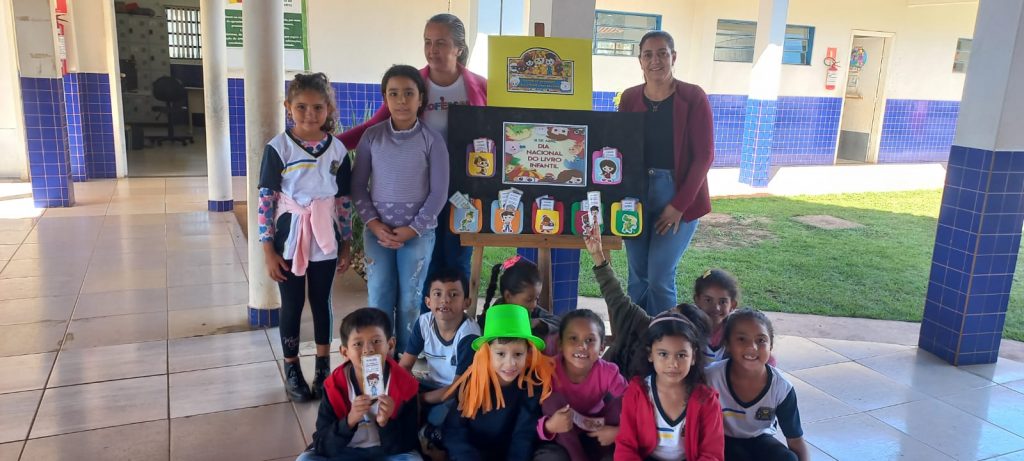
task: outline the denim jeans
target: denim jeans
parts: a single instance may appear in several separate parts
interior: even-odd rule
[[[422,289],[434,246],[435,234],[432,229],[409,240],[398,250],[381,247],[373,233],[365,230],[364,247],[368,285],[368,302],[370,306],[385,311],[393,322],[397,344],[396,352],[403,353],[418,315],[423,296]]]
[[[438,227],[435,232],[436,238],[428,272],[428,276],[433,274],[443,269],[459,269],[468,279],[471,272],[471,260],[473,247],[462,247],[459,234],[453,233],[448,227],[450,208],[446,205],[438,217]],[[424,279],[423,293],[429,293],[428,278]],[[424,313],[430,311],[422,300],[420,312]]]
[[[423,458],[416,452],[410,452],[389,456],[383,459],[387,461],[422,461]],[[296,461],[331,461],[330,458],[317,455],[309,451],[306,451],[299,455]]]
[[[665,235],[658,235],[654,225],[666,206],[668,206],[676,191],[672,170],[658,169],[648,169],[649,181],[647,202],[644,206],[644,232],[638,238],[625,240],[629,270],[628,285],[627,291],[632,300],[653,316],[677,305],[676,269],[692,238],[697,229],[699,220],[681,221],[677,231],[669,230]]]

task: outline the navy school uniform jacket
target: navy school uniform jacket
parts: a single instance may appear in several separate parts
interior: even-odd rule
[[[526,389],[519,389],[517,382],[500,388],[506,406],[486,413],[478,412],[475,419],[464,418],[458,409],[454,408],[449,412],[444,425],[444,443],[451,461],[505,460],[510,461],[530,461],[537,442],[536,424],[541,414],[540,394],[542,389],[538,386],[534,388],[533,397],[529,396]]]

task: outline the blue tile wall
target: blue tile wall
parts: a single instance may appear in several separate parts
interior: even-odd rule
[[[255,328],[269,328],[278,327],[280,323],[280,308],[265,308],[265,309],[249,306],[248,309],[250,327]]]
[[[772,146],[771,163],[775,165],[829,165],[833,163],[838,134],[842,102],[842,98],[818,97],[779,97],[775,123],[775,128]]]
[[[822,97],[784,97],[778,97],[770,163],[774,165],[809,165],[832,164],[837,140],[842,100],[838,98]],[[712,107],[715,136],[715,167],[732,167],[741,166],[743,141],[748,99],[746,95],[733,95],[713,94],[708,97]]]
[[[617,111],[614,100],[616,92],[594,91],[592,96],[593,100],[593,111]]]
[[[747,99],[739,177],[740,182],[756,187],[765,187],[769,183],[772,161],[772,153],[775,131],[775,124],[778,107],[778,100],[767,100]]]
[[[950,151],[946,179],[939,216],[931,269],[919,342],[919,346],[956,365],[964,365],[995,362],[997,356],[1021,240],[1021,229],[1024,224],[1024,152],[997,152],[953,146]]]
[[[879,150],[879,163],[901,163],[946,161],[949,155],[955,131],[960,101],[916,100],[888,99],[886,104]]]
[[[383,105],[383,98],[380,91],[380,85],[373,83],[332,83],[337,103],[339,119],[341,129],[347,129],[359,124],[373,115],[377,109]]]
[[[81,101],[82,131],[85,154],[87,173],[88,178],[116,178],[116,156],[114,144],[114,133],[110,89],[109,75],[104,73],[78,73],[79,95]]]
[[[739,166],[742,148],[742,140],[746,110],[747,95],[738,95],[713,94],[708,97],[712,108],[715,149],[714,167],[732,167]]]
[[[578,298],[578,282],[580,267],[579,263],[580,257],[580,250],[559,249],[552,249],[552,292],[553,304],[550,308],[556,315],[563,315],[568,312],[576,309]],[[537,262],[538,250],[533,248],[520,248],[516,253],[533,262]]]
[[[74,202],[74,192],[71,173],[71,166],[64,96],[64,84],[62,78],[42,78],[20,77],[28,156],[34,204],[39,208],[72,206]]]
[[[72,177],[75,182],[80,182],[88,180],[86,161],[86,154],[84,145],[82,111],[79,73],[70,73],[63,76],[63,83],[65,107],[65,115],[67,120],[68,142],[72,173]]]
[[[234,78],[228,78],[228,97],[231,168],[232,176],[245,176],[246,169],[245,113],[244,108],[244,87],[242,79]]]

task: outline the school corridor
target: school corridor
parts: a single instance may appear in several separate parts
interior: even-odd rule
[[[48,209],[39,217],[0,220],[0,415],[0,461],[79,459],[128,460],[292,460],[310,440],[316,416],[315,403],[295,404],[287,400],[282,379],[280,342],[277,330],[248,328],[245,239],[233,213],[207,212],[205,178],[150,178],[94,181],[75,184],[77,207]],[[774,355],[797,388],[805,432],[815,460],[905,459],[910,460],[1024,460],[1024,364],[1002,357],[996,364],[954,367],[915,347],[917,324],[844,319],[864,323],[861,328],[813,328],[792,314],[776,319],[780,335]],[[350,273],[338,278],[334,286],[335,332],[343,315],[366,302],[365,285]],[[307,314],[302,331],[304,368],[313,369],[312,324]],[[603,311],[604,302],[585,298],[580,305]],[[860,337],[804,337],[842,334],[859,330]],[[339,362],[335,340],[332,365]],[[887,337],[871,330],[893,332]]]

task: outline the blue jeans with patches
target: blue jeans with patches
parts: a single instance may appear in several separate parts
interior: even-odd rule
[[[387,313],[393,322],[397,344],[396,353],[405,352],[405,347],[420,311],[419,310],[423,297],[422,289],[433,251],[435,238],[435,230],[430,230],[419,236],[406,241],[402,247],[396,250],[382,247],[372,233],[368,229],[364,233],[364,248],[368,285],[368,304]]]
[[[663,235],[657,235],[655,224],[666,206],[668,206],[676,191],[672,170],[660,169],[648,169],[649,179],[647,203],[644,204],[643,233],[637,238],[624,240],[629,270],[627,294],[649,314],[653,316],[677,305],[676,273],[678,264],[689,245],[697,229],[699,220],[687,222],[681,220],[676,231],[671,230]]]

